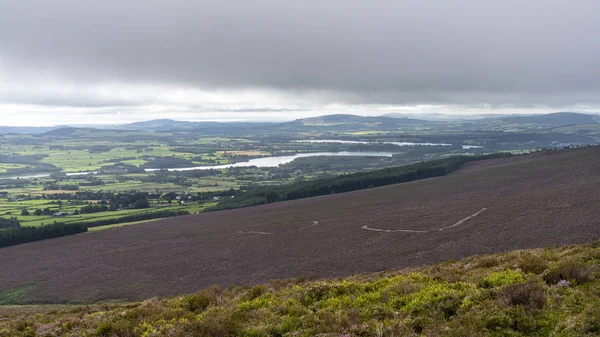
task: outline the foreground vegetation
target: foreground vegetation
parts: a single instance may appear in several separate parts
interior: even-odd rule
[[[221,288],[216,286],[191,295],[165,299],[152,299],[139,303],[108,303],[84,306],[16,306],[0,307],[0,336],[262,336],[522,336],[526,335],[587,336],[600,334],[600,284],[598,265],[600,261],[600,241],[592,244],[517,251],[500,255],[476,256],[456,262],[451,261],[435,266],[377,274],[367,274],[332,280],[308,280],[302,279],[275,281],[262,286]],[[32,285],[26,289],[0,294],[0,303],[16,303],[36,286]]]

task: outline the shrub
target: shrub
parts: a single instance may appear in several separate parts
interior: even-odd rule
[[[528,282],[529,283],[513,284],[508,286],[500,290],[499,293],[501,299],[504,304],[512,306],[522,306],[529,310],[539,310],[546,304],[546,295],[544,286],[538,283]]]
[[[479,258],[475,265],[475,267],[480,268],[489,268],[494,267],[499,265],[499,260],[497,257],[493,256],[484,256]]]
[[[190,321],[183,326],[183,336],[194,336],[217,337],[231,337],[244,335],[241,332],[242,328],[241,323],[246,319],[235,312],[222,308],[213,307],[207,310],[201,319]]]
[[[495,303],[485,302],[478,308],[477,312],[473,312],[469,315],[462,316],[461,319],[454,323],[453,328],[457,328],[457,330],[466,330],[461,333],[454,333],[448,335],[450,336],[512,336],[535,335],[544,336],[548,334],[541,334],[540,328],[543,328],[543,324],[539,324],[537,320],[534,312],[521,305],[498,307]],[[486,330],[492,333],[484,333]],[[509,286],[514,287],[515,285]],[[468,333],[463,332],[468,331]]]
[[[96,336],[108,336],[113,332],[112,325],[109,323],[111,322],[101,322],[96,330]]]
[[[548,264],[545,259],[537,255],[529,253],[524,253],[519,256],[517,263],[517,267],[526,273],[540,274],[544,272],[548,268]]]
[[[195,294],[187,296],[183,299],[183,302],[187,308],[189,310],[193,312],[201,312],[205,310],[212,304],[216,303],[219,297],[222,295],[223,291],[220,287],[216,286],[201,291]]]
[[[418,334],[422,334],[424,330],[428,325],[432,325],[433,321],[429,318],[425,317],[416,317],[408,321],[408,325],[414,332]]]
[[[583,284],[592,280],[593,279],[590,266],[588,266],[584,263],[580,261],[569,260],[559,264],[555,267],[548,270],[543,276],[544,281],[549,284],[553,285],[558,283],[562,280],[567,280],[573,283],[574,282],[577,284]]]
[[[251,288],[246,295],[246,299],[248,300],[252,300],[259,297],[266,292],[266,288],[263,286],[255,286]]]
[[[199,311],[203,311],[209,306],[211,302],[211,298],[205,293],[204,292],[200,292],[200,293],[188,296],[184,298],[184,302],[189,310],[194,312]]]
[[[510,308],[506,311],[512,322],[511,329],[515,331],[520,332],[524,334],[531,335],[538,330],[538,325],[534,317],[527,311],[525,307],[519,306],[515,306]]]
[[[440,282],[438,283],[432,282],[417,292],[396,300],[392,304],[396,309],[405,306],[406,311],[412,314],[418,314],[426,312],[433,312],[442,313],[446,319],[454,315],[467,295],[474,293],[475,288],[469,284],[460,282],[454,283]]]
[[[520,271],[508,269],[502,272],[495,272],[491,273],[486,277],[482,279],[479,285],[482,287],[489,288],[502,286],[512,284],[519,283],[524,281],[524,274]]]
[[[581,313],[581,333],[586,335],[591,334],[596,335],[600,334],[600,311],[597,305],[590,305]]]

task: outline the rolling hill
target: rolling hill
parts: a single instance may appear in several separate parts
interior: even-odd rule
[[[0,126],[0,134],[38,134],[53,130],[56,127],[25,127],[5,126]]]
[[[121,127],[125,129],[143,131],[185,131],[202,132],[208,134],[228,133],[235,134],[246,132],[250,129],[262,127],[268,127],[274,124],[272,123],[258,122],[212,122],[208,121],[204,122],[182,121],[167,119],[159,119],[127,124]]]
[[[542,115],[522,116],[517,116],[498,118],[501,122],[512,124],[536,124],[548,128],[582,124],[592,124],[600,122],[600,116],[596,115],[568,112],[560,112]]]
[[[443,122],[421,120],[412,118],[396,118],[380,116],[381,117],[369,117],[346,114],[336,114],[307,118],[303,118],[288,122],[276,124],[271,128],[275,130],[294,131],[310,130],[333,131],[352,131],[360,130],[389,131],[398,130],[406,128],[412,129],[417,128],[426,128],[443,126]]]
[[[215,284],[258,284],[271,279],[306,276],[325,278],[419,266],[479,254],[559,244],[583,243],[600,237],[600,228],[597,224],[600,180],[600,147],[556,151],[471,163],[455,173],[447,176],[347,193],[227,211],[214,212],[168,219],[140,225],[37,242],[1,249],[3,273],[0,293],[29,287],[24,298],[31,301],[60,302],[68,301],[89,302],[104,299],[138,299],[187,293]]]

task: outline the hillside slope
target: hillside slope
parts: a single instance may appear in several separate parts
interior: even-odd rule
[[[192,292],[212,284],[258,284],[272,279],[305,276],[336,277],[365,272],[373,272],[427,264],[479,254],[565,243],[582,243],[600,237],[599,215],[600,148],[583,148],[471,163],[456,173],[448,176],[348,193],[248,208],[167,219],[141,225],[38,242],[0,249],[3,273],[0,293],[31,285],[25,299],[56,302],[73,300],[84,302],[110,298],[141,299]]]
[[[342,279],[307,281],[303,279],[275,281],[265,285],[252,287],[209,288],[192,295],[174,298],[147,300],[141,303],[106,303],[89,306],[64,306],[0,307],[0,337],[29,336],[223,336],[330,336],[335,337],[386,336],[592,336],[600,334],[600,285],[599,272],[600,242],[586,245],[518,251],[496,256],[478,256],[434,266],[377,274],[364,274]],[[0,294],[0,303],[7,297]]]

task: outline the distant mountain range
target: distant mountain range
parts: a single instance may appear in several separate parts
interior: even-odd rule
[[[24,127],[4,126],[0,126],[0,134],[37,134],[47,132],[56,128],[58,127]]]
[[[558,112],[560,113],[555,113],[543,115],[519,116],[514,116],[498,118],[500,121],[511,124],[534,124],[543,125],[549,127],[555,127],[571,125],[590,124],[600,123],[600,115],[596,115],[567,112]],[[491,119],[484,119],[484,121],[488,121]]]
[[[354,129],[359,127],[386,130],[419,125],[433,127],[442,127],[449,122],[456,123],[462,123],[467,126],[482,129],[493,129],[503,125],[532,125],[532,129],[549,128],[573,125],[590,124],[600,123],[600,115],[566,112],[560,112],[542,115],[491,115],[461,116],[442,114],[428,114],[412,115],[392,113],[376,117],[368,117],[346,114],[340,114],[298,119],[288,122],[279,123],[257,122],[203,122],[181,121],[169,119],[159,119],[120,125],[85,127],[93,129],[150,131],[186,131],[203,132],[209,134],[227,133],[232,134],[240,134],[252,129],[279,130],[286,131],[311,128],[335,128],[342,131]],[[0,134],[39,134],[46,133],[47,135],[62,136],[68,135],[78,129],[85,129],[80,127],[59,126],[53,127],[20,127],[0,126]]]
[[[273,125],[272,123],[258,122],[210,122],[212,121],[202,122],[180,121],[168,119],[159,119],[133,123],[124,125],[119,128],[123,129],[127,129],[145,131],[181,131],[190,130],[197,131],[206,130],[222,132],[227,131],[231,132],[237,129],[241,129],[254,128]]]
[[[465,120],[474,120],[490,118],[498,118],[518,116],[531,116],[529,115],[500,114],[488,114],[466,115],[458,115],[439,113],[420,113],[416,114],[412,113],[389,113],[382,115],[382,117],[399,118],[412,118],[424,120],[442,121]]]
[[[327,115],[316,117],[298,119],[291,122],[283,123],[282,124],[320,125],[338,124],[345,123],[370,123],[391,122],[395,124],[400,123],[413,123],[411,124],[427,122],[425,121],[410,117],[390,117],[386,116],[366,117],[348,114],[336,114],[334,115]]]
[[[382,115],[382,117],[399,118],[411,118],[424,120],[447,121],[466,120],[464,121],[483,120],[489,120],[491,119],[507,121],[516,120],[520,122],[529,119],[533,121],[540,120],[554,120],[554,121],[571,118],[575,119],[568,125],[577,124],[586,124],[578,122],[583,118],[599,119],[600,114],[565,112],[556,112],[558,113],[542,114],[517,115],[515,114],[489,114],[467,115],[457,115],[438,113],[406,114],[408,113],[390,113]],[[567,120],[560,123],[569,123]]]
[[[418,116],[405,117],[405,115],[388,114],[380,117],[364,117],[353,115],[331,115],[300,119],[278,125],[279,128],[335,128],[341,130],[353,129],[359,126],[375,130],[395,130],[421,126],[427,128],[441,130],[459,125],[464,130],[491,130],[500,131],[504,129],[509,129],[513,126],[518,126],[518,130],[537,130],[574,125],[593,124],[600,123],[600,115],[565,112],[560,112],[543,115],[509,115],[505,116],[489,115],[481,115],[476,119],[463,119],[457,118],[443,119],[418,119]],[[437,117],[443,117],[439,113]]]

